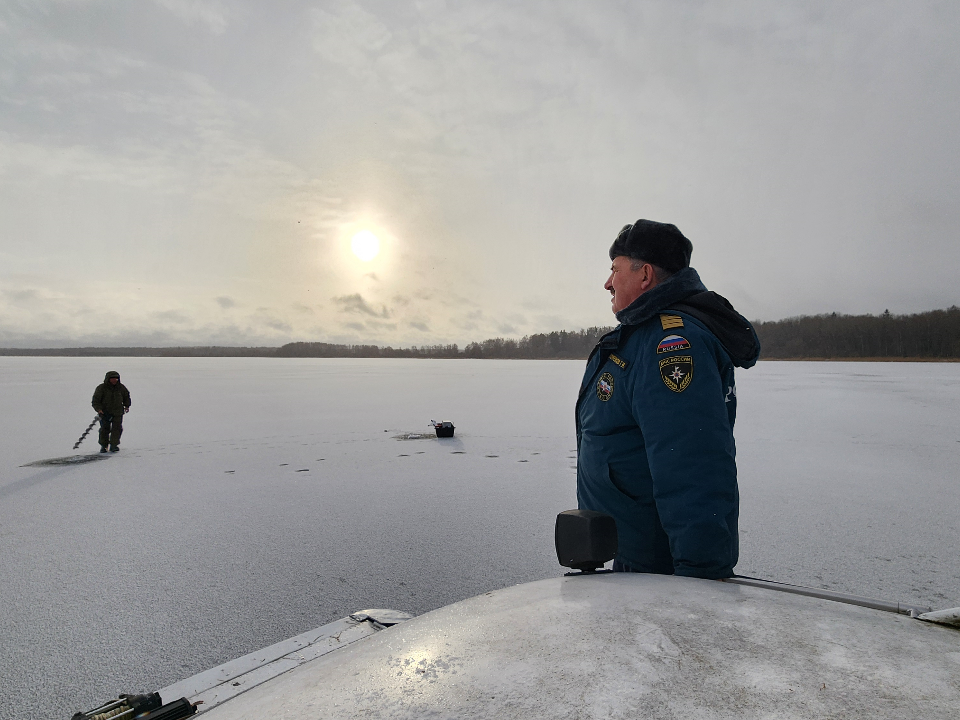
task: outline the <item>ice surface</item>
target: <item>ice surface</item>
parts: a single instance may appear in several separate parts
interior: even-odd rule
[[[0,449],[0,689],[0,718],[69,716],[123,692],[152,690],[363,608],[386,607],[418,613],[497,587],[560,574],[553,549],[553,517],[576,504],[573,409],[583,362],[209,358],[0,358]],[[960,471],[960,364],[764,363],[738,375],[740,414],[737,430],[742,501],[740,573],[940,607],[960,606]],[[28,463],[66,456],[90,420],[92,390],[110,368],[119,370],[134,399],[119,453],[96,463],[19,467]],[[395,436],[431,433],[430,418],[455,421],[456,438],[400,440]],[[98,450],[94,432],[74,454]]]

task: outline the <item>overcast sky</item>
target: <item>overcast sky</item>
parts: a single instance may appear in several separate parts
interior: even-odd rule
[[[604,283],[609,269],[608,249],[620,227],[641,217],[675,223],[694,243],[693,264],[705,282],[753,320],[817,313],[915,312],[959,304],[960,2],[898,2],[660,2],[546,1],[220,2],[216,0],[1,0],[0,5],[0,346],[274,344],[296,340],[421,345],[614,324]],[[350,253],[350,238],[365,229],[381,239],[380,255],[366,263]]]

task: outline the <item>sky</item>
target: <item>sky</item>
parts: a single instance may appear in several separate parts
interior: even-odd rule
[[[205,0],[1,0],[0,5],[0,346],[151,345],[278,345],[292,340],[427,346],[616,324],[603,284],[609,272],[608,248],[622,226],[641,217],[675,224],[694,244],[692,263],[705,283],[754,321],[821,313],[913,313],[958,304],[960,131],[960,2],[579,1],[261,2]],[[381,242],[378,256],[365,262],[351,252],[351,238],[365,230]]]

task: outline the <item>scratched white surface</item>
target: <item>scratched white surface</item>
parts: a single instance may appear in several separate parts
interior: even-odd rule
[[[418,720],[425,718],[468,720],[602,720],[704,718],[712,720],[900,720],[916,716],[928,720],[956,720],[960,711],[960,638],[955,630],[914,620],[901,615],[766,590],[690,578],[620,573],[547,579],[490,592],[428,613],[301,666],[213,709],[203,720],[299,720],[304,717],[343,720]]]
[[[575,505],[573,409],[582,362],[204,359],[0,358],[0,451],[0,688],[0,718],[69,716],[121,692],[151,690],[366,607],[392,607],[417,614],[490,589],[559,574],[552,548],[553,517]],[[737,429],[742,500],[740,573],[943,607],[960,605],[960,364],[763,363],[738,375],[740,414]],[[77,466],[19,468],[23,463],[74,454],[71,447],[92,416],[88,397],[107,369],[119,369],[134,401],[118,457]],[[426,431],[429,419],[455,421],[458,435],[452,440],[395,440],[395,434]],[[97,449],[90,437],[80,451]]]

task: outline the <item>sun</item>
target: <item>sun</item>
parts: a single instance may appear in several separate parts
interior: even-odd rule
[[[373,233],[368,230],[362,230],[354,235],[351,241],[351,248],[353,252],[361,261],[368,262],[372,260],[378,255],[380,248],[380,241]]]

